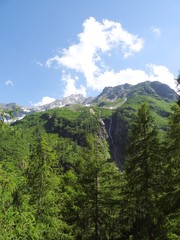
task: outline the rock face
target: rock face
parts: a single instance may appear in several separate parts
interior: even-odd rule
[[[96,97],[93,101],[94,102],[96,102],[103,98],[109,100],[114,100],[118,98],[122,98],[126,97],[128,92],[131,90],[132,86],[133,85],[127,84],[123,84],[125,85],[121,85],[113,87],[105,87],[101,94]]]
[[[0,104],[0,109],[8,110],[12,110],[14,113],[15,120],[19,120],[26,116],[28,114],[36,112],[41,112],[45,111],[49,109],[57,108],[61,108],[70,104],[81,104],[85,105],[92,101],[92,99],[90,98],[86,98],[82,95],[80,94],[76,94],[78,95],[71,95],[68,97],[53,101],[52,103],[40,106],[36,106],[28,108],[21,106],[17,105],[16,103],[4,104]],[[9,120],[8,116],[7,115],[7,120]]]
[[[155,90],[156,94],[163,98],[167,100],[173,101],[177,99],[177,95],[176,92],[167,85],[165,84],[163,84],[157,81],[153,82],[150,82],[150,86]]]
[[[100,101],[101,99],[114,100],[118,98],[127,98],[127,99],[132,97],[136,94],[137,95],[148,95],[152,97],[159,98],[169,101],[174,101],[177,99],[177,95],[176,92],[167,85],[165,84],[163,84],[157,81],[152,82],[148,81],[142,83],[140,83],[136,85],[132,85],[128,84],[121,85],[114,87],[105,87],[101,94],[96,97],[93,101],[94,102]]]
[[[127,100],[139,95],[139,96],[144,95],[150,96],[154,98],[161,99],[167,101],[167,102],[176,101],[178,94],[168,86],[157,81],[153,82],[148,81],[134,85],[126,84],[113,87],[108,87],[104,88],[101,94],[94,98],[91,97],[87,98],[80,94],[75,95],[71,95],[68,97],[57,100],[51,103],[46,105],[27,108],[22,106],[20,106],[15,103],[4,104],[0,104],[0,109],[10,110],[15,111],[14,115],[16,120],[21,119],[28,114],[35,112],[40,112],[55,108],[60,108],[69,105],[78,104],[86,106],[89,105],[97,105],[97,103],[99,107],[104,107],[112,109],[112,108],[116,108],[123,104]],[[121,102],[116,102],[121,99]]]
[[[83,104],[86,98],[81,94],[78,94],[76,95],[73,94],[69,96],[58,100],[56,100],[49,104],[44,105],[31,108],[31,110],[38,111],[44,111],[50,109],[56,108],[60,108],[66,106],[70,104]]]
[[[27,108],[19,106],[14,103],[10,104],[1,104],[0,109],[11,110],[15,110],[18,109],[17,114],[15,111],[15,119],[18,120],[31,113],[37,112],[41,112],[43,113],[29,115],[21,121],[15,121],[14,126],[24,121],[27,123],[34,121],[35,126],[38,122],[43,122],[42,126],[44,127],[47,132],[57,133],[64,137],[68,137],[80,144],[84,144],[86,137],[82,133],[81,129],[88,129],[95,128],[99,123],[101,127],[101,131],[99,133],[103,140],[106,136],[109,146],[109,150],[111,157],[116,163],[119,169],[121,169],[125,161],[126,152],[126,148],[128,141],[128,132],[132,124],[138,108],[142,102],[146,102],[149,104],[155,118],[157,127],[163,132],[167,130],[167,118],[171,112],[171,105],[170,103],[177,100],[177,96],[176,92],[166,85],[158,82],[153,82],[148,81],[135,85],[126,84],[114,87],[107,87],[95,98],[86,98],[80,94],[67,97],[42,106]],[[82,114],[75,123],[71,118],[69,120],[66,115],[67,111],[73,111],[72,116],[78,115],[78,110]],[[98,123],[91,123],[94,116],[98,118]],[[53,110],[45,112],[42,112],[50,109],[55,109]],[[91,115],[88,121],[88,117],[87,113]],[[71,107],[65,108],[62,107],[71,105],[69,106]],[[82,106],[91,106],[86,108]],[[77,127],[78,123],[80,123],[79,127]],[[89,123],[89,128],[86,127]],[[0,117],[1,115],[1,110],[0,111]]]
[[[106,129],[109,134],[109,140],[111,156],[117,164],[120,169],[121,169],[125,160],[126,152],[126,148],[128,140],[128,131],[133,120],[136,111],[134,107],[139,105],[141,103],[142,99],[149,102],[151,109],[160,121],[162,120],[162,122],[158,122],[158,126],[163,132],[167,128],[164,126],[163,119],[167,119],[170,113],[166,108],[167,105],[170,106],[170,103],[176,101],[178,96],[175,91],[168,86],[159,82],[153,82],[147,81],[147,82],[136,84],[138,85],[131,85],[127,84],[123,86],[111,87],[106,87],[103,91],[94,101],[99,103],[98,106],[102,106],[105,101],[113,102],[117,100],[117,98],[123,98],[127,100],[123,107],[118,108],[113,114],[111,120],[106,122]]]

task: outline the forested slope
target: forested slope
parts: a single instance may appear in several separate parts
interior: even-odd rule
[[[22,120],[11,125],[5,124],[2,117],[0,127],[0,239],[98,239],[118,239],[122,240],[133,239],[179,239],[179,175],[179,168],[180,150],[179,146],[180,124],[180,108],[178,104],[171,104],[161,99],[151,98],[149,102],[146,95],[134,96],[135,101],[131,105],[130,101],[126,101],[123,106],[117,109],[108,109],[96,106],[84,107],[76,105],[28,115]]]

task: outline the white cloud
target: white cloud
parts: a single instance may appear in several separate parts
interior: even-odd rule
[[[140,82],[142,82],[148,80],[148,75],[142,70],[134,70],[130,68],[126,68],[128,69],[120,70],[119,72],[109,71],[105,71],[104,73],[97,77],[96,81],[95,79],[95,85],[94,83],[92,87],[95,89],[100,90],[107,86],[114,86],[126,83],[132,84],[136,84]]]
[[[161,30],[158,28],[153,26],[152,25],[151,30],[155,35],[156,37],[160,37],[161,35]]]
[[[147,71],[133,69],[129,68],[122,70],[118,72],[110,71],[106,71],[100,75],[92,82],[92,86],[91,87],[95,90],[102,90],[104,87],[109,86],[114,86],[126,83],[132,84],[132,85],[149,80],[150,81],[159,81],[165,84],[168,84],[171,88],[176,89],[176,83],[175,85],[174,75],[170,72],[168,68],[164,66],[161,66],[150,64],[148,65],[147,66]]]
[[[75,86],[76,82],[76,80],[78,80],[76,76],[74,80],[69,74],[65,75],[64,73],[63,79],[62,79],[65,83],[64,96],[65,97],[69,96],[73,94],[81,94],[85,96],[86,96],[86,88],[82,85],[80,85],[80,88],[78,88]]]
[[[92,87],[96,82],[97,77],[101,75],[104,68],[102,62],[102,55],[105,53],[110,54],[112,49],[117,48],[118,51],[122,52],[124,58],[128,57],[134,53],[139,52],[143,47],[144,41],[136,35],[130,33],[123,29],[120,23],[115,22],[107,20],[103,20],[102,24],[91,17],[83,23],[83,32],[78,35],[79,44],[72,44],[69,48],[63,50],[61,54],[53,57],[47,60],[46,65],[47,67],[51,67],[52,65],[56,67],[65,67],[70,70],[73,70],[78,73],[82,73],[85,78],[87,87]],[[66,82],[72,87],[67,86],[67,89],[72,89],[75,84],[75,79],[72,84],[72,79]],[[81,87],[84,91],[86,90]]]
[[[8,80],[4,83],[8,86],[14,86],[14,83],[10,80]]]
[[[176,90],[176,82],[175,84],[174,76],[169,70],[169,69],[165,66],[149,64],[146,67],[146,71],[138,69],[127,68],[116,72],[112,70],[108,71],[108,70],[101,73],[97,76],[90,82],[89,81],[89,86],[92,90],[96,90],[101,91],[104,87],[109,86],[115,86],[127,83],[134,85],[148,80],[149,81],[158,81],[169,85],[172,89]],[[86,89],[82,84],[78,90],[75,86],[76,82],[75,78],[74,80],[70,75],[64,75],[63,80],[65,81],[66,85],[64,92],[64,96],[68,96],[72,94],[76,94],[80,93],[86,96]]]
[[[37,103],[34,104],[34,106],[40,106],[51,103],[52,102],[56,100],[55,98],[51,98],[51,97],[46,96],[44,97],[43,97],[41,101]]]
[[[175,78],[174,76],[166,66],[150,64],[147,66],[150,68],[151,72],[149,75],[150,80],[153,81],[159,81],[165,84],[167,84],[172,88],[175,90],[176,88]]]
[[[80,93],[86,96],[87,89],[100,90],[107,86],[114,86],[126,83],[133,84],[149,80],[150,81],[159,81],[169,85],[173,88],[175,88],[174,79],[173,75],[166,66],[161,66],[150,64],[146,66],[146,70],[127,68],[115,72],[114,70],[104,64],[103,60],[104,54],[111,57],[112,50],[115,49],[121,53],[123,58],[129,57],[133,54],[139,52],[143,48],[144,40],[122,28],[121,23],[110,21],[106,19],[101,22],[96,21],[94,18],[90,17],[83,24],[83,32],[78,35],[78,43],[70,45],[67,49],[63,49],[60,53],[46,61],[46,67],[61,67],[67,69],[62,71],[62,79],[65,84],[64,96],[68,96],[72,94],[76,94]],[[76,75],[80,74],[84,76],[85,81],[84,85],[77,86],[78,78],[72,76]],[[159,28],[152,27],[151,30],[158,36],[160,36],[161,32]]]
[[[42,67],[44,66],[43,63],[35,59],[32,61],[32,64],[35,64]]]

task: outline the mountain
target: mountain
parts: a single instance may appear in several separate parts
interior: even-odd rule
[[[155,123],[161,134],[161,137],[163,137],[165,131],[167,130],[168,118],[171,113],[171,107],[173,102],[177,101],[178,96],[176,92],[169,87],[169,86],[156,81],[155,82],[145,81],[147,82],[140,83],[136,85],[131,85],[127,84],[120,86],[113,87],[109,87],[105,88],[101,94],[96,98],[94,102],[98,107],[105,108],[110,108],[113,112],[112,116],[109,123],[107,122],[107,129],[111,134],[110,143],[111,153],[114,159],[117,163],[120,169],[125,160],[126,152],[126,147],[128,140],[128,132],[130,128],[138,108],[144,102],[149,103],[152,115],[155,121]],[[109,129],[109,125],[110,127],[110,132]]]
[[[178,192],[179,174],[179,131],[180,109],[176,103],[171,109],[172,103],[176,98],[175,92],[168,87],[157,82],[145,82],[134,86],[127,85],[105,88],[101,94],[93,99],[86,99],[80,95],[74,95],[37,108],[28,109],[21,107],[21,111],[28,115],[23,118],[10,124],[4,124],[4,118],[9,110],[16,111],[17,104],[1,105],[7,110],[0,112],[0,133],[1,137],[0,146],[0,195],[1,203],[0,207],[1,231],[2,239],[133,239],[148,239],[147,230],[152,226],[153,239],[168,239],[168,235],[174,239],[178,239],[179,233],[178,223],[179,219],[178,210],[179,197]],[[142,105],[137,115],[137,110],[143,102],[148,102],[148,106]],[[148,220],[150,215],[151,225]],[[170,114],[169,125],[167,123]],[[127,155],[127,145],[129,150]]]
[[[97,97],[93,98],[92,97],[86,98],[82,94],[72,95],[68,97],[53,101],[52,103],[40,106],[36,106],[28,108],[29,107],[20,106],[15,103],[4,104],[0,104],[0,109],[10,110],[14,111],[15,120],[19,120],[29,114],[36,112],[40,112],[55,108],[61,108],[68,105],[76,105],[76,104],[84,106],[92,106],[101,107],[109,109],[116,109],[121,106],[125,104],[125,102],[129,102],[134,105],[137,103],[144,101],[149,101],[151,100],[146,98],[156,99],[158,101],[164,101],[168,103],[176,101],[177,95],[175,91],[171,89],[168,85],[155,81],[153,82],[148,81],[134,85],[126,84],[113,87],[105,87],[101,93]],[[7,115],[7,119],[11,119],[8,117]]]
[[[56,100],[51,103],[41,106],[33,107],[32,109],[35,111],[42,111],[54,108],[60,108],[66,106],[70,104],[84,104],[84,103],[86,99],[82,94],[79,94],[75,95],[73,94],[69,96],[58,100]]]
[[[96,97],[93,101],[93,103],[98,103],[100,107],[101,106],[106,106],[111,105],[111,107],[117,107],[118,103],[124,103],[124,101],[133,98],[137,96],[150,96],[157,99],[162,100],[169,102],[175,101],[177,99],[177,95],[176,92],[167,85],[161,83],[157,81],[152,82],[148,81],[134,85],[126,84],[113,87],[105,87],[101,94]]]
[[[133,85],[127,84],[123,84],[125,85],[121,85],[113,87],[105,87],[100,95],[97,96],[94,100],[94,102],[98,102],[101,99],[114,100],[118,98],[122,98],[126,97],[128,92],[132,89]]]
[[[128,132],[138,109],[141,103],[147,102],[149,105],[157,127],[163,135],[167,128],[167,119],[171,112],[171,105],[177,98],[176,92],[164,84],[157,82],[147,82],[131,85],[127,84],[114,87],[106,87],[99,96],[93,99],[91,98],[85,98],[81,95],[72,95],[69,97],[58,100],[46,105],[27,109],[21,107],[18,114],[28,115],[23,120],[14,122],[14,126],[20,127],[26,131],[28,130],[33,131],[38,128],[43,129],[49,133],[58,134],[64,138],[68,138],[82,146],[86,143],[86,134],[90,132],[94,135],[97,129],[101,129],[98,134],[107,140],[112,159],[116,162],[120,169],[125,160],[126,151],[126,147],[128,139]],[[16,104],[6,105],[8,107],[15,108]]]
[[[17,103],[4,104],[0,104],[0,109],[9,110],[13,111],[14,113],[15,120],[19,120],[23,118],[27,115],[36,112],[41,112],[45,111],[49,109],[57,108],[61,108],[68,105],[73,105],[77,104],[86,105],[91,103],[92,101],[92,97],[86,98],[81,94],[74,95],[74,94],[67,97],[57,100],[56,100],[51,103],[40,106],[36,106],[28,108],[29,107],[25,107],[15,104]],[[11,120],[10,116],[7,115],[7,120]]]

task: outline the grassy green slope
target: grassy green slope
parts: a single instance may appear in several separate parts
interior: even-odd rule
[[[33,132],[37,132],[38,128],[49,134],[56,134],[60,137],[72,141],[76,142],[79,146],[84,147],[86,146],[88,134],[92,134],[96,136],[104,131],[102,128],[106,127],[107,137],[108,137],[111,118],[113,119],[111,129],[111,137],[109,137],[109,145],[111,153],[114,154],[112,138],[116,149],[116,154],[121,162],[124,162],[125,158],[125,150],[128,139],[128,132],[138,109],[141,104],[145,102],[149,104],[157,127],[164,136],[164,132],[167,128],[168,116],[170,115],[172,103],[166,101],[166,100],[159,97],[141,93],[134,92],[121,106],[122,99],[116,100],[113,106],[117,106],[120,104],[118,108],[114,109],[109,103],[102,106],[101,107],[97,104],[87,107],[80,105],[71,105],[66,107],[48,110],[44,112],[30,114],[20,121],[15,123],[14,126],[29,134],[29,139],[33,141],[31,137]],[[102,125],[102,119],[105,125]]]
[[[150,96],[146,95],[140,95],[142,96],[137,95],[132,98],[128,99],[123,105],[122,108],[125,109],[130,109],[137,111],[140,105],[141,104],[145,102],[149,104],[152,111],[152,114],[158,127],[158,128],[165,129],[166,129],[168,118],[171,112],[171,108],[172,104],[162,99],[154,98]]]

